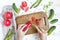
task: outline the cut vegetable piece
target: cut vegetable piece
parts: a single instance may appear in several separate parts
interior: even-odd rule
[[[24,9],[26,13],[28,11],[29,7],[26,7]]]
[[[52,9],[51,8],[50,13],[48,19],[51,20],[53,18],[54,14],[54,10]]]
[[[34,17],[32,17],[32,22],[37,24],[38,26],[40,24],[40,20],[42,19],[37,19]]]
[[[36,24],[39,25],[40,24],[40,20],[42,19],[36,19]]]
[[[14,27],[12,27],[12,30],[9,30],[4,40],[11,40],[12,37],[14,33]]]
[[[30,8],[30,9],[33,8],[37,7],[41,2],[43,0],[37,0]]]
[[[36,21],[36,18],[34,17],[31,18],[33,23],[34,22]]]
[[[23,7],[27,7],[27,2],[25,1],[23,1],[22,4]]]
[[[29,7],[25,7],[21,6],[19,7],[26,12],[28,11]]]
[[[50,35],[56,28],[56,26],[52,26],[48,31],[48,35]]]
[[[29,22],[26,24],[26,27],[24,27],[23,31],[25,31],[31,26],[32,22],[31,21],[27,21]]]
[[[57,22],[58,20],[59,19],[55,19],[49,22],[52,24],[53,24]]]
[[[19,7],[23,10],[24,10],[24,7],[22,6]]]
[[[12,6],[16,13],[19,13],[20,11],[15,4],[14,2]]]

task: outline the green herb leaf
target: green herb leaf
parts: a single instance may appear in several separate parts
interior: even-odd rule
[[[47,11],[49,7],[54,3],[52,2],[49,2],[46,6],[45,4],[43,8],[46,12]]]

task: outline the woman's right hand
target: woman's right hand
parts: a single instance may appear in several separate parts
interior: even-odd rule
[[[46,30],[44,30],[37,25],[34,25],[38,32],[39,36],[41,40],[47,40],[47,32],[44,31]]]

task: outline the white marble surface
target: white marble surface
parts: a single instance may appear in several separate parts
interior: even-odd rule
[[[56,30],[50,36],[48,36],[48,40],[60,40],[60,0],[43,0],[43,2],[39,5],[39,7],[37,7],[37,9],[34,9],[34,8],[28,11],[27,13],[29,13],[31,11],[31,12],[38,11],[39,10],[40,11],[40,8],[42,10],[41,6],[42,7],[42,4],[44,5],[45,4],[48,3],[48,1],[53,1],[53,6],[52,7],[55,10],[55,15],[53,19],[56,18],[59,20],[56,24],[53,24],[53,25],[56,25]],[[16,3],[16,5],[19,7],[21,3],[22,0],[0,0],[0,14],[2,12],[3,6],[5,6],[5,5],[12,5],[12,3]],[[1,21],[0,21],[0,40],[3,40],[4,35],[3,35],[2,30],[3,27],[2,28]],[[29,5],[28,6],[30,5],[31,6],[31,1],[33,3],[34,0],[26,0],[28,2]],[[20,14],[20,15],[22,15]],[[23,11],[22,11],[23,12]],[[1,19],[0,19],[1,20]]]

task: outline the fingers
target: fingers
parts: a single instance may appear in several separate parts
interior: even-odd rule
[[[45,30],[44,29],[40,27],[39,29],[43,32],[45,32]]]
[[[21,23],[18,27],[18,31],[23,32],[21,33],[26,34],[27,30],[25,31],[22,30],[28,25],[22,24]]]
[[[38,31],[38,32],[42,33],[42,31],[38,28],[39,27],[33,24]]]
[[[45,30],[38,25],[37,25],[39,29],[43,32],[45,32]]]
[[[26,24],[22,24],[18,25],[18,30],[22,30],[20,29]]]
[[[28,25],[24,25],[21,29],[23,32],[23,29]]]
[[[39,33],[44,33],[46,31],[44,30],[38,26],[34,24],[32,24],[37,30]],[[18,27],[18,30],[22,31],[24,28],[28,25],[22,24],[21,23]],[[28,31],[26,30],[27,31],[23,31],[25,33]]]
[[[45,30],[42,28],[34,24],[31,24],[35,26],[34,27],[39,31],[37,32],[44,33],[45,33]]]

